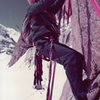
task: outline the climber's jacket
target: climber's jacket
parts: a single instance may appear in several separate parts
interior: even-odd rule
[[[59,35],[60,31],[59,33],[59,29],[57,25],[55,15],[61,8],[65,0],[41,0],[37,2],[36,2],[30,6],[27,12],[27,14],[26,14],[29,20],[29,21],[28,25],[29,24],[31,29],[30,32],[29,36],[28,37],[29,42],[31,43],[39,39],[44,38],[49,38],[52,34],[54,38],[57,39]],[[24,29],[24,33],[26,31],[25,27]]]

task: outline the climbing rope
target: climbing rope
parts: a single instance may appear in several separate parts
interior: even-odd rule
[[[52,100],[53,86],[54,85],[55,70],[56,70],[56,62],[54,62],[54,70],[53,70],[53,76],[52,76],[52,48],[53,48],[53,38],[51,37],[50,41],[51,41],[51,47],[50,47],[50,66],[49,66],[49,81],[48,81],[47,97],[46,97],[46,100]],[[52,83],[51,83],[51,78],[52,78]],[[51,88],[50,88],[50,83],[51,83]],[[52,76],[52,77],[51,77]]]

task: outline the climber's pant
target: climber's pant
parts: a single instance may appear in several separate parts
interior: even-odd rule
[[[60,64],[62,64],[63,65],[66,72],[66,74],[69,80],[73,93],[76,99],[77,100],[87,100],[86,98],[86,94],[84,90],[85,87],[83,87],[82,74],[84,60],[84,56],[79,53],[76,51],[70,48],[69,47],[59,43],[53,43],[53,46],[52,51],[53,55],[52,59]],[[45,55],[44,56],[49,58],[49,54],[51,43],[50,41],[41,39],[39,40],[35,43],[36,47],[39,51],[41,55]]]

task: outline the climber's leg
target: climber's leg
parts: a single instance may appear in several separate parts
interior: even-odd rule
[[[53,46],[52,50],[53,56],[52,60],[53,59],[55,61],[56,61],[64,66],[66,73],[67,76],[69,80],[72,90],[74,95],[77,100],[87,100],[85,91],[84,90],[82,78],[82,73],[84,58],[81,54],[74,50],[66,46],[59,43],[54,43]],[[49,58],[50,44],[51,46],[50,41],[46,40],[38,40],[36,43],[36,48],[39,50],[40,54],[44,55],[44,56]]]

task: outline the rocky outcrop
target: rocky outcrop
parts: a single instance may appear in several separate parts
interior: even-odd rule
[[[13,52],[12,57],[8,65],[10,66],[8,67],[10,67],[18,61],[20,57],[24,55],[28,49],[32,47],[32,46],[27,45],[22,39],[21,37],[20,37]]]
[[[92,80],[93,79],[95,80],[93,84],[92,83],[92,87],[96,82],[96,80],[99,85],[100,85],[100,78],[98,74],[99,74],[100,70],[100,21],[95,12],[95,11],[92,6],[90,0],[71,0],[72,2],[72,15],[71,19],[72,27],[72,48],[73,48],[84,55],[85,57],[86,64],[85,68],[84,68],[88,78]],[[68,87],[69,82],[68,84],[67,80],[64,86],[63,92],[61,97],[63,97],[65,93],[67,94],[68,92],[70,90],[66,89],[65,91],[65,87]],[[73,94],[69,99],[68,96],[69,95],[66,95],[64,99],[61,98],[60,100],[76,100],[73,98]],[[98,4],[100,4],[100,0],[97,0]],[[100,96],[99,98],[96,98],[96,100],[100,100]],[[71,95],[71,92],[70,93]]]
[[[72,23],[73,43],[72,42],[73,48],[82,53],[85,57],[87,67],[85,69],[89,78],[93,78],[94,76],[94,71],[98,69],[99,71],[100,65],[100,52],[99,54],[100,46],[100,21],[97,16],[89,0],[77,0],[75,1],[73,0],[72,3],[73,10]],[[73,25],[76,23],[76,26]],[[76,44],[77,42],[77,46]]]
[[[59,42],[60,42],[70,47],[72,47],[72,37],[71,39],[72,35],[72,30],[71,19],[69,19],[69,24],[67,24],[67,20],[64,21],[64,24],[62,20],[61,22],[61,26],[60,31]]]

